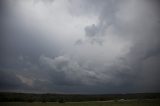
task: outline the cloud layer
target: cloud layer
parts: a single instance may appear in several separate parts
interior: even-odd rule
[[[159,63],[160,65],[160,28],[159,1],[155,0],[151,1],[147,0],[122,0],[118,1],[114,0],[58,0],[30,0],[26,1],[16,0],[5,0],[7,1],[2,1],[3,7],[1,5],[1,30],[0,28],[1,39],[0,68],[2,75],[0,85],[0,90],[4,90],[32,92],[51,92],[74,93],[111,93],[134,92],[158,92],[160,89],[159,79],[160,71]]]

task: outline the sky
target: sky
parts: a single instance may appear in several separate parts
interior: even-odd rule
[[[22,92],[45,93],[93,94],[122,93],[149,92],[160,92],[160,31],[160,2],[157,0],[1,0],[0,3],[0,91]]]

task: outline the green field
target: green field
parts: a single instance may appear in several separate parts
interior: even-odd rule
[[[140,101],[136,100],[133,100],[129,101],[111,101],[101,102],[103,101],[99,102],[70,102],[64,103],[48,102],[44,103],[40,102],[35,102],[31,103],[27,102],[2,102],[1,101],[0,106],[160,106],[160,101],[158,100],[138,100]]]

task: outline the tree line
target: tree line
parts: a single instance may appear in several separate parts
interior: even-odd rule
[[[57,102],[61,103],[68,102],[75,102],[92,101],[102,101],[115,100],[119,100],[124,99],[122,100],[129,99],[140,99],[138,100],[147,99],[160,99],[160,93],[141,93],[125,94],[104,94],[90,95],[74,94],[42,94],[26,93],[15,93],[5,92],[1,92],[0,95],[0,102]]]

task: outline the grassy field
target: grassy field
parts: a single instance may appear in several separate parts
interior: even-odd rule
[[[64,103],[48,102],[44,103],[40,102],[35,102],[31,103],[27,102],[2,102],[1,101],[0,106],[160,106],[160,100],[144,100],[142,101],[135,100],[131,101],[112,101],[108,102],[110,101],[102,102],[103,101],[99,102],[70,102]]]

